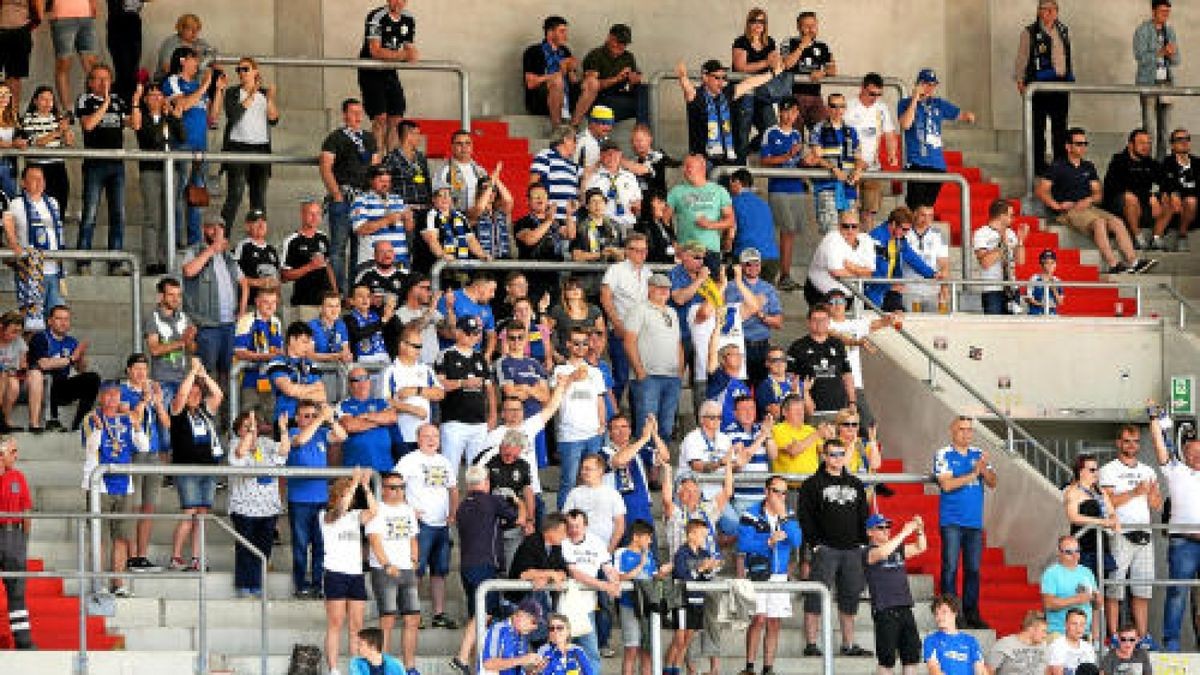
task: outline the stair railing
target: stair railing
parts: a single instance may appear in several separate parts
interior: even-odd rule
[[[953,314],[960,312],[961,302],[961,295],[969,289],[991,286],[1001,286],[1016,289],[1023,287],[1033,288],[1038,285],[1026,280],[993,280],[960,278],[940,279],[909,278],[895,279],[866,278],[858,278],[844,281],[842,283],[852,283],[860,290],[864,290],[866,285],[873,285],[897,283],[907,286],[949,286],[949,301],[946,307],[937,306],[938,313]],[[1143,317],[1143,285],[1136,281],[1106,282],[1056,280],[1051,285],[1067,289],[1075,288],[1088,289],[1133,289],[1136,306],[1133,318]],[[1030,316],[1034,320],[1054,320],[1060,318],[1056,315],[1043,314]],[[1162,285],[1178,298],[1177,293],[1167,285]],[[1117,312],[1123,311],[1114,306],[1114,316],[1123,316]],[[1006,318],[1028,315],[1005,315]],[[966,251],[970,247],[963,247]]]
[[[1187,324],[1187,317],[1188,313],[1200,315],[1200,308],[1190,300],[1185,297],[1175,288],[1171,284],[1165,283],[1160,283],[1158,287],[1167,292],[1177,303],[1177,323],[1179,330],[1186,330]]]

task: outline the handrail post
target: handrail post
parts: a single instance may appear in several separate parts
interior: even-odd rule
[[[960,187],[960,198],[959,205],[962,266],[962,274],[963,278],[969,278],[972,265],[973,252],[970,245],[971,233],[970,184],[961,174],[949,174]]]
[[[441,276],[447,264],[446,260],[440,259],[433,264],[430,271],[431,297],[437,297],[441,289]]]
[[[235,361],[230,369],[229,380],[227,383],[227,397],[229,401],[231,417],[236,417],[240,411],[240,403],[241,394],[240,379],[246,367],[246,363],[241,361]]]
[[[198,643],[197,672],[201,675],[206,675],[208,670],[207,604],[207,572],[208,566],[206,554],[206,518],[202,516],[194,520],[193,526],[199,526],[199,534],[198,538],[199,546],[199,575],[198,614]]]
[[[1033,97],[1040,87],[1040,83],[1036,82],[1027,83],[1022,99],[1022,135],[1024,147],[1024,168],[1026,196],[1026,201],[1030,202],[1034,199],[1033,190],[1033,185],[1035,177],[1035,166],[1033,128]]]
[[[1135,301],[1136,305],[1135,310],[1135,317],[1141,318],[1143,314],[1143,296],[1142,287],[1139,285],[1135,287]]]
[[[77,556],[78,570],[80,574],[79,585],[80,591],[78,621],[78,640],[77,671],[78,675],[87,675],[88,671],[87,636],[87,603],[86,596],[83,590],[84,586],[84,576],[87,572],[86,553],[86,528],[89,521],[81,519],[76,522],[77,530],[77,544],[78,552]]]
[[[656,609],[649,614],[650,641],[651,673],[658,674],[663,672],[663,664],[664,656],[662,636],[662,616],[657,610],[657,605]]]
[[[1104,533],[1103,529],[1096,527],[1092,527],[1096,537],[1096,549],[1097,557],[1096,568],[1098,573],[1096,573],[1099,599],[1096,620],[1099,627],[1101,636],[1106,636],[1107,632],[1105,623],[1106,619],[1105,611],[1106,607],[1104,584],[1104,560],[1103,545]],[[1102,637],[1101,643],[1102,649],[1106,641]]]
[[[460,119],[462,128],[468,131],[471,131],[471,117],[470,106],[469,83],[469,71],[464,67],[459,65],[456,70],[458,75],[460,91]]]
[[[94,468],[90,474],[88,486],[89,492],[89,510],[94,514],[100,514],[101,510],[100,498],[100,481],[107,470],[107,465],[102,463]],[[102,570],[102,538],[101,523],[99,518],[93,518],[90,524],[91,529],[92,549],[91,554],[93,572],[99,574]],[[92,580],[91,589],[92,594],[100,594],[102,580],[96,578]],[[83,584],[81,579],[81,589]]]
[[[821,609],[821,630],[823,669],[824,675],[834,675],[833,636],[833,606],[831,592],[827,587],[821,586],[818,591]]]
[[[126,253],[130,267],[131,293],[130,303],[132,307],[131,311],[133,328],[132,335],[132,349],[134,353],[142,352],[142,329],[141,322],[142,318],[141,295],[142,272],[139,257],[131,253]]]
[[[174,160],[166,157],[163,161],[163,172],[165,216],[166,240],[166,267],[172,274],[175,268],[175,258],[177,246],[175,208],[176,201],[175,180],[175,169]]]

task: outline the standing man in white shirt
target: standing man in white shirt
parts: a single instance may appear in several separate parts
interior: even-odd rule
[[[1163,435],[1173,433],[1170,418],[1154,415],[1150,422],[1150,430],[1161,472],[1167,481],[1171,502],[1170,525],[1200,526],[1200,439],[1193,439],[1183,443],[1182,456],[1175,455]],[[1193,532],[1172,532],[1169,538],[1168,561],[1170,579],[1194,579],[1200,571],[1200,541]],[[1168,588],[1164,608],[1163,631],[1163,648],[1171,653],[1180,651],[1181,626],[1189,592],[1185,587],[1173,586]],[[1193,616],[1197,611],[1193,605]]]
[[[932,206],[922,205],[913,210],[914,220],[912,228],[906,235],[908,246],[931,268],[937,271],[940,278],[948,278],[950,273],[949,262],[949,248],[940,230],[933,227],[934,211]],[[943,306],[948,310],[950,286],[920,283],[907,286],[904,293],[907,311],[940,311]],[[918,272],[906,267],[904,274],[905,278],[922,278]]]
[[[886,166],[899,167],[899,137],[894,116],[882,99],[883,91],[883,79],[878,73],[870,72],[863,77],[859,94],[849,100],[844,119],[846,124],[858,133],[861,157],[869,171],[878,171],[882,169],[881,150],[886,152]],[[876,214],[881,213],[883,192],[888,181],[876,180],[862,180],[859,187],[861,212],[865,222],[874,223]]]
[[[625,323],[634,309],[646,300],[651,269],[645,265],[649,249],[648,237],[641,233],[631,233],[626,240],[624,260],[610,265],[603,275],[600,293],[600,303],[610,330],[608,345],[614,383],[613,392],[618,405],[629,380],[630,363],[626,353],[625,340],[627,331]],[[636,408],[636,394],[631,392],[631,407]]]
[[[1015,266],[1024,263],[1024,241],[1029,231],[1028,225],[1021,225],[1021,234],[1015,233],[1011,228],[1014,213],[1012,204],[1004,199],[996,199],[989,207],[987,223],[972,234],[972,246],[978,266],[974,278],[992,281],[1015,281]],[[991,315],[1004,315],[1013,313],[1009,303],[1009,289],[1016,290],[1016,285],[988,285],[981,288],[983,313]]]
[[[551,386],[558,387],[561,381],[567,383],[557,427],[558,448],[561,461],[561,476],[558,494],[558,510],[562,512],[568,493],[576,483],[580,464],[583,457],[601,452],[606,418],[605,395],[607,388],[601,371],[584,360],[590,345],[587,328],[578,325],[570,331],[567,343],[569,357],[566,363],[556,367],[551,377]]]
[[[415,449],[417,429],[423,424],[430,422],[431,403],[445,399],[445,391],[433,368],[420,360],[423,343],[422,336],[423,326],[418,323],[411,323],[405,325],[397,340],[397,355],[393,362],[383,373],[382,384],[383,397],[389,400],[393,409],[397,412],[397,431],[400,437],[399,443],[392,443],[396,460]]]
[[[417,643],[420,620],[420,607],[417,578],[414,569],[419,559],[418,535],[419,522],[413,507],[406,503],[404,495],[405,479],[396,473],[384,473],[382,477],[382,501],[378,504],[375,517],[367,523],[365,530],[369,544],[370,578],[380,616],[379,621],[383,636],[383,651],[387,654],[391,635],[397,616],[403,617],[401,649],[404,665],[410,669],[415,668]]]

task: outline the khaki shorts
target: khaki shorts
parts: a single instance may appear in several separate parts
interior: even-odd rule
[[[115,514],[131,514],[133,510],[133,499],[131,495],[119,495],[101,494],[101,512]],[[112,540],[120,540],[132,541],[134,528],[132,518],[107,519],[106,526]]]
[[[143,508],[148,507],[152,508],[156,506],[157,494],[162,485],[163,475],[159,474],[147,474],[130,477],[134,481],[136,500],[139,506]],[[133,463],[139,465],[163,465],[162,453],[156,452],[139,453],[133,455]]]
[[[1060,224],[1067,225],[1091,237],[1093,230],[1092,226],[1097,220],[1108,219],[1116,219],[1114,215],[1104,210],[1094,207],[1083,209],[1071,210],[1058,215],[1055,221]]]
[[[868,212],[879,214],[882,207],[882,202],[884,187],[889,182],[881,180],[862,180],[859,186],[859,197],[861,209]]]
[[[796,232],[806,227],[811,227],[815,225],[816,219],[813,197],[811,191],[802,193],[768,193],[768,202],[776,228],[784,232]]]

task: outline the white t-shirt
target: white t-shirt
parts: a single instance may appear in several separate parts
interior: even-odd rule
[[[1081,639],[1076,646],[1071,646],[1065,637],[1052,641],[1047,648],[1047,665],[1064,667],[1064,675],[1071,675],[1080,664],[1097,662],[1096,654],[1091,644],[1085,639]]]
[[[701,429],[697,428],[688,433],[681,442],[679,453],[679,468],[678,473],[680,478],[695,474],[690,465],[691,461],[714,462],[720,461],[728,455],[732,445],[731,437],[720,431],[716,432],[715,438],[711,441],[705,437]],[[702,483],[700,487],[703,499],[710,500],[721,491],[722,485],[713,483]]]
[[[1171,499],[1171,509],[1170,524],[1200,524],[1200,472],[1194,471],[1184,463],[1176,460],[1172,460],[1166,464],[1160,465],[1160,469],[1167,482]]]
[[[525,436],[527,440],[519,457],[527,462],[530,467],[531,487],[535,494],[542,494],[542,489],[535,447],[535,438],[545,427],[540,415],[535,415],[524,420],[518,428]],[[505,434],[509,431],[509,427],[499,425],[488,432],[482,446],[484,450],[474,459],[474,464],[484,466],[494,457],[498,454],[500,444]]]
[[[250,105],[246,107],[237,125],[230,129],[229,134],[230,140],[242,143],[257,144],[265,144],[270,142],[269,125],[267,114],[267,100],[264,94],[258,91],[253,91]],[[238,91],[239,104],[245,101],[247,94],[243,88]]]
[[[392,471],[404,477],[406,485],[405,489],[407,501],[418,515],[420,521],[429,526],[446,526],[449,515],[449,489],[456,487],[457,475],[447,459],[441,454],[429,454],[419,450],[408,453],[398,461]]]
[[[362,549],[360,533],[361,510],[351,510],[332,523],[326,522],[326,510],[321,510],[319,514],[320,529],[324,544],[324,567],[326,571],[352,575],[362,575]]]
[[[949,250],[941,231],[934,227],[930,226],[923,235],[917,233],[915,229],[909,231],[906,235],[906,239],[911,250],[918,254],[931,269],[938,270],[938,259],[944,259],[949,257]],[[934,298],[938,296],[939,286],[931,284],[914,284],[906,287],[904,295],[920,298]],[[906,265],[904,272],[904,279],[914,279],[923,278],[920,274]]]
[[[746,352],[741,307],[741,303],[727,303],[719,310],[709,310],[707,318],[697,324],[696,317],[703,303],[694,303],[687,309],[687,319],[690,327],[694,350],[694,364],[693,372],[695,381],[706,381],[708,374],[708,357],[709,341],[716,324],[716,316],[720,316],[722,320],[722,331],[718,338],[718,351],[727,345],[736,345],[744,356]],[[747,379],[746,360],[744,357],[738,375],[743,380]]]
[[[585,170],[598,163],[600,152],[600,141],[593,136],[588,129],[586,129],[577,135],[576,142],[576,149],[571,159],[579,166],[581,170]]]
[[[440,348],[436,330],[436,326],[444,317],[437,310],[433,308],[414,310],[406,306],[401,306],[396,309],[396,315],[402,324],[407,324],[419,319],[426,321],[421,332],[421,338],[422,346],[419,360],[423,363],[432,365],[436,360],[440,352]]]
[[[389,563],[402,570],[413,570],[411,541],[418,535],[419,525],[414,509],[406,503],[392,506],[381,502],[377,506],[377,515],[364,527],[367,535],[380,535],[381,543]],[[372,549],[369,554],[369,563],[372,568],[383,568]]]
[[[984,225],[976,230],[972,237],[972,248],[977,252],[997,249],[1000,245],[1000,232],[988,225]],[[1004,276],[1004,263],[1002,257],[989,267],[984,267],[977,265],[976,278],[986,280],[1002,280]],[[1016,234],[1010,229],[1006,229],[1006,238],[1011,254],[1015,256],[1019,241]],[[984,292],[1004,290],[1002,286],[985,286],[980,289]]]
[[[1099,485],[1103,488],[1111,489],[1115,495],[1123,494],[1136,488],[1140,482],[1157,480],[1157,476],[1153,469],[1140,461],[1130,468],[1118,459],[1113,459],[1101,467],[1099,473]],[[1123,525],[1140,524],[1147,524],[1151,522],[1151,517],[1148,496],[1142,495],[1130,499],[1116,509],[1117,518]]]
[[[881,166],[879,156],[883,135],[895,133],[897,129],[894,117],[882,98],[878,98],[869,106],[862,103],[857,95],[849,99],[844,119],[846,125],[855,129],[859,139],[861,156],[870,170],[879,170]]]
[[[850,336],[856,339],[867,337],[870,333],[871,319],[863,317],[861,318],[847,318],[841,321],[830,321],[830,329],[835,332]],[[847,357],[852,367],[852,371],[855,387],[859,389],[864,389],[862,372],[860,346],[847,346]]]
[[[627,320],[633,308],[645,302],[648,296],[648,280],[653,271],[644,264],[640,269],[635,268],[633,264],[628,261],[622,261],[611,265],[606,270],[602,279],[602,285],[607,286],[612,294],[614,307],[618,316],[623,322]]]
[[[575,565],[579,570],[588,575],[602,580],[600,572],[603,565],[611,564],[611,555],[608,551],[607,540],[600,538],[589,529],[580,543],[574,543],[568,538],[563,541],[561,546],[564,560],[568,565]]]
[[[42,199],[29,206],[30,210],[36,212],[39,219],[43,226],[39,231],[43,233],[46,238],[45,242],[38,242],[38,247],[48,250],[58,250],[67,246],[66,242],[58,241],[57,234],[48,205],[46,201],[53,198],[48,195],[43,195]],[[14,220],[14,227],[20,247],[28,247],[33,244],[29,240],[29,230],[25,204],[26,199],[23,195],[12,200],[9,210]],[[58,274],[60,270],[59,262],[48,259],[43,262],[43,274]],[[63,216],[60,209],[59,216]]]
[[[622,238],[630,232],[637,220],[637,216],[633,212],[631,206],[641,201],[642,195],[635,176],[629,171],[619,168],[615,176],[600,166],[584,189],[598,188],[607,196],[606,214],[620,226]],[[618,205],[622,207],[618,213]]]
[[[607,389],[601,370],[586,364],[588,374],[585,379],[570,384],[565,392],[558,415],[557,438],[561,441],[578,441],[590,439],[598,435],[602,424],[597,401],[604,395]],[[557,387],[558,378],[570,376],[578,367],[570,364],[557,365],[552,373],[550,387]]]
[[[808,278],[821,293],[826,293],[835,288],[846,289],[830,272],[830,270],[842,270],[847,261],[874,269],[875,261],[874,243],[870,236],[864,233],[860,233],[853,247],[843,238],[839,231],[830,231],[822,240],[814,253],[808,272]]]
[[[624,516],[626,512],[624,501],[620,494],[611,485],[603,484],[596,487],[577,485],[569,492],[562,510],[565,513],[573,509],[583,510],[588,516],[588,531],[605,544],[611,540],[615,528],[614,519],[618,516]]]
[[[398,390],[410,387],[432,387],[438,383],[433,370],[429,365],[419,362],[410,365],[404,364],[397,358],[383,373],[381,396],[390,401]],[[397,425],[404,440],[408,442],[416,442],[417,429],[423,424],[430,421],[430,401],[422,396],[413,395],[405,398],[402,403],[415,406],[425,411],[421,417],[405,412],[400,412],[397,417]]]

